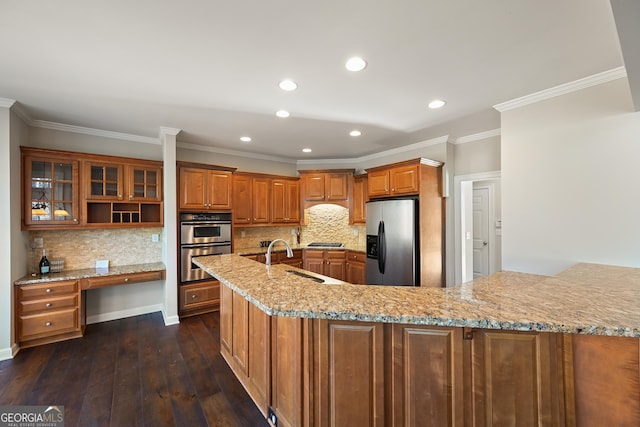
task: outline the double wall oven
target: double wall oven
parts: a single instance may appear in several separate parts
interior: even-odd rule
[[[202,256],[215,255],[231,253],[231,213],[223,212],[219,213],[180,213],[180,250],[181,254],[180,271],[180,283],[188,283],[211,278],[211,276],[194,264],[192,259]]]

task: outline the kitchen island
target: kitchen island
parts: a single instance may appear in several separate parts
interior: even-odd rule
[[[289,272],[290,266],[266,266],[235,255],[198,258],[198,264],[224,284],[221,307],[221,346],[222,354],[267,417],[271,412],[281,425],[633,425],[640,425],[640,340],[640,269],[587,264],[579,264],[554,277],[504,271],[460,286],[443,289],[360,286],[341,283],[323,284]]]

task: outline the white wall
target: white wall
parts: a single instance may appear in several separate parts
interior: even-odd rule
[[[492,171],[497,171],[501,169],[501,140],[500,136],[493,136],[486,139],[460,144],[456,144],[454,149],[455,175],[468,175]]]
[[[263,159],[226,154],[222,154],[211,151],[189,149],[180,147],[180,143],[178,143],[177,156],[177,160],[181,161],[217,165],[222,166],[235,167],[240,171],[271,174],[289,176],[297,176],[297,170],[295,161],[283,161],[269,160],[267,156]]]
[[[640,112],[633,112],[627,79],[613,81],[508,111],[502,113],[503,245],[503,269],[553,275],[579,261],[640,267],[640,166]]]

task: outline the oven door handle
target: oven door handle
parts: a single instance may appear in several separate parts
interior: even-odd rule
[[[199,248],[217,247],[222,246],[231,246],[231,242],[229,241],[226,241],[222,242],[215,242],[203,244],[182,244],[181,247],[182,249]]]

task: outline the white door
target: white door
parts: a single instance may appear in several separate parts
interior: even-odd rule
[[[489,205],[489,188],[478,188],[473,190],[473,277],[475,278],[489,274]]]

